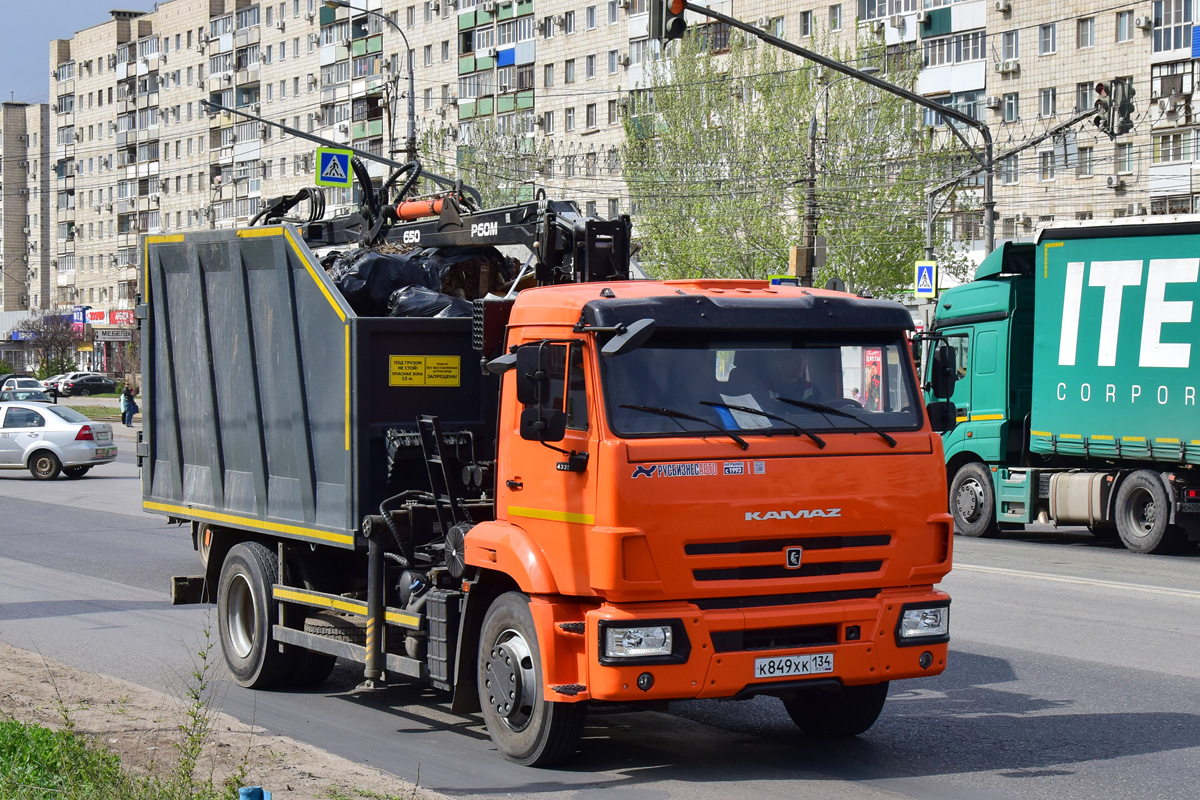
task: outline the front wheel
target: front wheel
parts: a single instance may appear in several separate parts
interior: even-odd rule
[[[89,389],[82,389],[79,393],[80,395],[85,397],[90,396],[91,392]]]
[[[503,755],[510,760],[526,766],[547,766],[569,757],[576,750],[586,714],[585,703],[548,702],[543,695],[543,678],[538,641],[527,595],[510,591],[497,598],[486,613],[481,631],[477,670],[477,684],[484,718],[491,738]]]
[[[796,725],[809,736],[821,738],[846,738],[856,736],[866,731],[875,723],[885,704],[889,686],[888,681],[877,684],[861,686],[843,686],[840,691],[815,689],[800,693],[783,701],[788,714]]]
[[[256,542],[241,542],[230,549],[222,565],[217,594],[218,626],[225,661],[237,684],[247,688],[268,688],[280,682],[289,664],[271,637],[274,603],[271,599],[271,586],[278,582],[277,560],[265,546]]]
[[[52,480],[60,474],[62,468],[60,460],[51,452],[42,450],[33,454],[29,462],[29,469],[34,478],[38,480]]]
[[[990,473],[984,465],[978,462],[972,462],[964,465],[959,469],[950,486],[949,499],[950,510],[954,518],[956,533],[969,537],[988,538],[996,536],[999,530],[996,518],[994,490]]]

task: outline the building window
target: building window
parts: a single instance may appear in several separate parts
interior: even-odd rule
[[[619,17],[619,10],[617,0],[609,0],[607,4],[608,12],[608,24],[611,25],[617,24]]]
[[[1039,26],[1039,55],[1052,54],[1056,52],[1056,22]]]
[[[567,34],[573,34],[575,31],[575,11],[567,11],[564,15],[564,32]]]
[[[1152,20],[1153,30],[1153,52],[1162,52],[1191,46],[1192,10],[1192,0],[1154,0]]]
[[[1004,159],[1001,163],[1001,181],[1003,185],[1014,185],[1018,183],[1018,155],[1014,155]]]
[[[842,28],[842,11],[840,3],[839,5],[833,5],[829,7],[829,13],[830,31],[840,31]]]
[[[615,50],[610,50],[608,53],[608,74],[614,74],[618,71],[619,61],[619,51]]]
[[[982,30],[926,40],[923,44],[923,66],[932,67],[985,59],[986,54],[985,43],[985,34]]]
[[[1020,119],[1019,110],[1019,97],[1018,93],[1009,93],[1004,95],[1003,100],[1003,113],[1005,122],[1015,122]]]
[[[543,18],[542,26],[543,36],[546,39],[553,38],[555,28],[553,16],[547,16]],[[449,3],[444,3],[444,7]]]
[[[1114,165],[1115,171],[1119,174],[1129,174],[1133,172],[1134,156],[1132,143],[1120,143],[1115,145],[1114,156]]]
[[[570,84],[575,82],[575,59],[567,59],[564,64],[564,83]]]
[[[1155,136],[1152,141],[1152,162],[1156,164],[1178,162],[1190,160],[1189,146],[1190,140],[1189,132],[1179,131]]]
[[[1193,90],[1194,75],[1193,61],[1186,61],[1155,65],[1151,66],[1151,99],[1155,99],[1183,94],[1191,94]]]
[[[585,12],[585,25],[587,30],[591,30],[597,28],[597,10],[595,5],[586,7]]]
[[[543,129],[546,134],[550,134],[554,133],[554,112],[550,111],[544,112],[543,121]],[[548,160],[547,164],[552,164],[552,160]]]
[[[1091,177],[1094,173],[1094,149],[1091,147],[1079,147],[1077,153],[1077,162],[1076,173],[1077,177]]]
[[[1039,93],[1039,117],[1046,117],[1054,116],[1056,113],[1056,88],[1042,88]]]
[[[617,100],[613,99],[608,101],[608,124],[615,124],[619,121],[618,106]]]
[[[544,87],[548,88],[554,86],[554,64],[546,64],[544,68]]]
[[[1116,13],[1116,40],[1118,43],[1132,41],[1134,26],[1133,27],[1134,11],[1121,11]]]
[[[564,129],[569,132],[575,130],[575,110],[573,107],[565,109],[564,116]]]
[[[444,40],[441,44],[441,61],[446,62],[450,60],[450,49],[448,40]]]
[[[408,6],[406,10],[406,27],[411,28],[415,27],[415,6]]]
[[[1002,34],[1002,60],[1019,59],[1019,30],[1007,31]]]
[[[1051,181],[1055,180],[1055,163],[1053,151],[1043,151],[1038,154],[1039,160],[1039,181]]]
[[[423,50],[424,66],[428,67],[433,65],[433,45],[425,45]]]
[[[1091,100],[1093,88],[1090,82],[1076,83],[1076,94],[1075,111],[1078,113],[1090,109],[1093,105]]]
[[[774,36],[781,39],[784,39],[786,34],[785,19],[783,16],[771,18],[769,24],[769,29]]]
[[[590,80],[596,77],[596,58],[594,54],[585,55],[585,78]]]
[[[597,103],[586,104],[585,113],[585,119],[586,129],[591,129],[596,128],[598,124],[597,115]]]
[[[1094,46],[1095,42],[1095,18],[1085,18],[1077,21],[1077,48],[1089,48]]]
[[[808,37],[812,35],[812,11],[802,11],[800,14],[799,32],[801,37]]]

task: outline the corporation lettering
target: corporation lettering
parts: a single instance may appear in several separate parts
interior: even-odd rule
[[[718,475],[718,464],[714,462],[697,462],[689,463],[650,465],[639,465],[635,467],[632,478],[646,477],[651,478],[667,478],[713,476]]]

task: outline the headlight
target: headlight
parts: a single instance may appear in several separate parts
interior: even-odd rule
[[[673,631],[671,625],[652,625],[632,627],[609,627],[605,629],[604,652],[606,657],[611,659],[626,658],[642,658],[660,656],[671,656],[673,649]]]
[[[949,634],[949,609],[947,605],[940,605],[935,607],[906,607],[902,609],[897,631],[897,643],[902,645],[908,642],[915,644],[920,643],[931,643],[931,640],[947,641]]]

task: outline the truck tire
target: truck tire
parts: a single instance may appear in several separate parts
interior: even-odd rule
[[[498,597],[487,611],[482,625],[477,663],[477,682],[482,712],[492,741],[507,759],[526,766],[546,766],[560,761],[575,753],[586,714],[585,703],[548,702],[543,695],[543,681],[539,646],[528,597],[520,592],[508,592]]]
[[[803,692],[783,701],[788,714],[796,725],[808,736],[820,738],[846,738],[856,736],[868,730],[879,717],[887,698],[889,683],[883,682],[878,684],[861,686],[843,686],[839,692],[822,689]]]
[[[949,495],[950,510],[954,518],[956,534],[977,538],[990,538],[1000,533],[996,517],[994,489],[989,470],[980,462],[970,462],[960,467],[951,484]]]
[[[272,687],[284,677],[290,660],[277,647],[271,636],[275,604],[271,598],[271,586],[278,582],[277,562],[271,551],[258,542],[241,542],[230,549],[222,565],[217,594],[218,626],[225,661],[236,682],[242,687],[260,689]]]
[[[1133,552],[1147,554],[1161,554],[1178,552],[1183,537],[1182,532],[1168,524],[1170,501],[1166,488],[1157,474],[1148,470],[1139,470],[1128,476],[1121,484],[1117,494],[1115,513],[1118,534],[1125,547]]]

